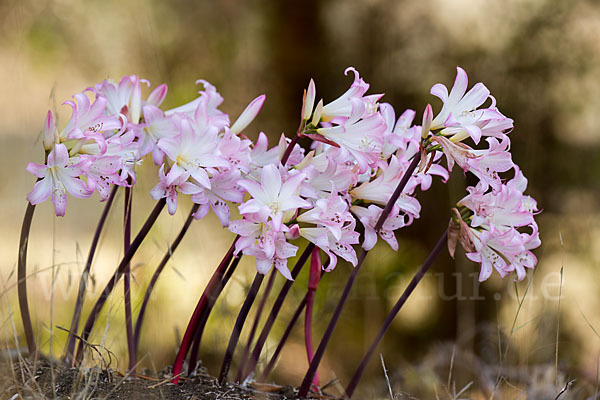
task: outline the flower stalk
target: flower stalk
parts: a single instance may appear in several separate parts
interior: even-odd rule
[[[64,357],[64,361],[72,366],[75,348],[76,334],[78,330],[85,295],[93,259],[99,242],[102,231],[117,192],[118,186],[114,185],[111,191],[99,220],[91,243],[86,264],[82,273],[72,319],[67,340],[67,344]]]
[[[207,304],[200,318],[195,330],[194,337],[189,359],[188,360],[188,374],[191,375],[196,368],[200,345],[207,322],[217,300],[235,271],[243,255],[233,256],[233,259],[224,274],[221,280],[219,280],[209,295]]]
[[[184,361],[190,347],[195,334],[196,329],[209,300],[209,298],[213,289],[221,280],[225,270],[231,261],[235,248],[235,244],[238,238],[237,235],[232,244],[213,274],[210,280],[204,290],[191,317],[187,327],[175,360],[172,368],[174,377],[172,381],[173,384],[177,384],[179,380],[179,376],[182,370]]]
[[[158,201],[151,213],[131,244],[127,252],[121,261],[115,272],[104,288],[89,315],[81,335],[81,339],[78,346],[75,359],[78,364],[82,361],[84,352],[83,348],[89,337],[100,312],[108,297],[118,282],[122,274],[125,272],[127,264],[130,262],[159,216],[167,201],[163,198]]]
[[[307,299],[305,317],[305,343],[308,361],[309,365],[313,361],[314,354],[312,338],[312,323],[313,307],[315,296],[321,276],[322,265],[320,257],[320,249],[316,246],[312,252],[307,295]],[[313,386],[319,387],[319,378],[318,373],[316,373],[313,382]]]
[[[253,304],[262,283],[264,279],[264,275],[258,272],[257,272],[252,284],[236,320],[226,351],[219,376],[219,384],[223,385],[226,381],[235,349],[239,340],[240,334],[248,314]]]
[[[167,250],[161,261],[154,272],[146,290],[135,325],[135,328],[133,337],[136,359],[139,347],[140,337],[142,327],[146,309],[151,295],[160,275],[173,254],[181,242],[187,232],[192,221],[194,220],[193,215],[199,207],[196,203],[192,208],[181,230],[173,242]]]
[[[130,277],[131,271],[131,264],[127,263],[123,276],[124,284],[124,298],[125,318],[127,342],[129,362],[129,373],[132,377],[136,375],[136,363],[137,357],[134,339],[131,300],[131,281]],[[125,187],[124,210],[124,253],[128,252],[131,242],[131,216],[133,195],[131,187]]]
[[[298,306],[286,328],[280,340],[276,349],[267,365],[261,374],[258,382],[264,382],[274,367],[280,353],[288,339],[290,334],[298,319],[299,319],[307,304],[308,296],[308,292],[298,305]]]
[[[17,277],[18,281],[18,298],[23,327],[30,357],[35,357],[37,351],[28,303],[27,290],[27,252],[31,225],[35,209],[35,205],[28,203],[24,217],[21,231],[19,248],[18,265]]]
[[[448,239],[448,230],[446,229],[423,264],[417,272],[392,309],[389,313],[379,331],[367,351],[364,355],[358,367],[345,390],[347,397],[351,398],[363,374],[365,369],[381,341],[397,315],[409,297],[428,271],[436,258],[445,246]]]
[[[287,295],[294,281],[295,280],[286,280],[279,293],[273,305],[270,313],[257,340],[248,365],[244,374],[244,380],[255,369],[263,347]],[[296,279],[302,268],[308,259],[315,245],[313,243],[309,243],[304,251],[299,258],[291,273],[293,279]]]
[[[238,381],[242,380],[242,375],[247,362],[253,340],[257,330],[259,322],[267,300],[272,289],[276,274],[276,270],[274,268],[270,274],[268,281],[257,309],[253,324],[245,347],[243,355],[241,359],[236,379]]]
[[[357,265],[353,269],[331,319],[311,362],[300,387],[298,397],[305,398],[308,394],[309,390],[314,378],[323,355],[343,310],[355,280],[369,251],[363,249],[358,259]],[[376,233],[380,230],[396,201],[400,196],[413,173],[416,169],[420,161],[420,157],[414,157],[384,209],[375,225]]]

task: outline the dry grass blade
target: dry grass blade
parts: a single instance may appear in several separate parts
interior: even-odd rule
[[[393,400],[395,399],[387,371],[384,360],[383,356],[380,352],[380,356],[382,367],[386,381],[388,388],[391,400]]]
[[[559,400],[559,399],[563,394],[567,392],[576,380],[574,379],[566,383],[562,390],[561,390],[555,398],[555,400]]]

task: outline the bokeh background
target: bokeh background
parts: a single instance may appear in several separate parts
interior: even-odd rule
[[[536,251],[540,263],[524,282],[517,283],[496,277],[478,285],[478,267],[459,254],[454,261],[444,253],[398,317],[380,348],[396,397],[451,398],[464,388],[461,398],[553,398],[569,379],[578,379],[568,394],[580,399],[596,394],[600,348],[600,280],[596,272],[600,259],[600,179],[600,7],[595,0],[370,0],[366,1],[310,0],[299,2],[221,0],[216,2],[93,0],[4,0],[0,2],[0,218],[1,337],[3,349],[24,345],[16,300],[15,275],[19,228],[34,178],[24,170],[28,161],[42,161],[41,130],[47,109],[57,109],[63,123],[69,118],[69,107],[59,105],[73,94],[105,79],[136,73],[153,84],[168,83],[167,108],[195,98],[195,79],[204,78],[216,86],[226,100],[221,108],[235,118],[252,98],[265,92],[268,101],[247,132],[254,140],[261,129],[274,141],[283,132],[292,135],[297,126],[302,93],[311,77],[317,82],[317,96],[331,101],[346,89],[352,80],[342,74],[346,66],[355,66],[371,86],[370,93],[379,93],[400,112],[409,107],[420,113],[429,101],[438,111],[441,103],[428,92],[437,81],[452,86],[457,64],[467,70],[471,84],[482,80],[490,89],[503,113],[516,121],[511,134],[513,157],[529,179],[529,191],[544,212],[538,217],[543,245]],[[450,206],[463,196],[466,180],[457,172],[448,186],[437,182],[430,191],[420,194],[423,218],[399,233],[400,251],[394,254],[386,245],[377,246],[364,268],[320,370],[323,383],[337,377],[343,387],[386,314],[447,224]],[[96,197],[84,201],[70,198],[66,217],[53,218],[51,202],[37,207],[30,244],[30,297],[37,336],[43,349],[59,358],[67,334],[56,327],[68,327],[76,286],[102,205]],[[199,295],[234,235],[219,228],[215,217],[194,224],[160,280],[147,317],[140,350],[142,367],[157,371],[172,362],[180,338]],[[254,274],[252,262],[245,260],[216,307],[218,312],[212,316],[200,356],[209,371],[216,375],[238,309]],[[134,262],[134,306],[139,306],[148,278],[182,224],[190,204],[183,202],[176,216],[163,215]],[[126,364],[121,287],[107,306],[91,341],[103,344],[118,356],[111,366],[125,371]],[[121,257],[122,198],[119,194],[93,268],[94,289],[101,288]],[[352,266],[343,264],[324,278],[319,291],[314,330],[319,338]],[[299,325],[272,378],[277,383],[299,384],[307,364]],[[134,197],[134,230],[141,225],[153,204],[147,193],[156,182],[156,172],[150,164],[142,166]],[[360,393],[367,398],[389,396],[378,356],[367,371]],[[271,352],[296,303],[305,295],[306,275],[299,276],[283,317],[267,347]],[[88,311],[95,296],[89,296],[86,304]]]

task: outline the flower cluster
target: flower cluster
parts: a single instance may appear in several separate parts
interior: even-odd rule
[[[133,75],[122,78],[119,83],[107,80],[74,96],[74,101],[64,102],[73,109],[71,118],[61,131],[56,127],[53,113],[49,111],[43,131],[43,139],[46,156],[46,164],[29,163],[26,169],[40,179],[26,198],[34,205],[51,198],[58,216],[66,215],[67,193],[79,198],[88,198],[97,190],[102,202],[109,197],[111,185],[132,187],[136,181],[135,167],[150,153],[156,165],[160,165],[159,182],[151,191],[152,198],[166,198],[170,214],[176,211],[178,191],[192,195],[193,201],[200,205],[196,217],[201,218],[211,206],[225,227],[229,221],[229,210],[225,201],[241,202],[244,192],[236,186],[242,172],[248,173],[250,161],[250,141],[236,135],[250,123],[264,102],[263,95],[250,104],[233,126],[229,127],[229,116],[218,109],[223,99],[212,85],[202,80],[204,89],[196,100],[175,109],[164,111],[159,108],[167,93],[167,86],[163,84],[155,88],[144,101],[141,86],[150,83]],[[92,104],[89,94],[95,97]]]
[[[513,121],[499,112],[489,91],[482,83],[478,83],[467,92],[467,75],[461,68],[457,68],[457,76],[450,94],[444,85],[438,83],[430,91],[444,102],[441,112],[430,122],[430,129],[436,133],[424,132],[423,137],[442,147],[450,171],[456,162],[465,172],[470,172],[478,178],[476,186],[466,188],[469,194],[457,203],[459,209],[454,208],[449,230],[449,249],[452,256],[459,240],[467,253],[467,257],[473,261],[481,264],[480,282],[488,279],[495,268],[503,278],[515,270],[518,280],[524,279],[526,273],[525,268],[532,268],[538,263],[531,250],[540,245],[537,225],[533,217],[538,207],[534,199],[523,194],[527,185],[527,181],[520,169],[512,160],[509,150],[510,142],[508,135],[513,126]],[[478,145],[482,136],[486,136],[487,149],[473,149],[462,142],[469,137]],[[506,182],[502,180],[500,174],[514,169],[514,178]],[[480,108],[488,99],[492,101],[488,108]]]
[[[531,250],[538,247],[541,243],[539,237],[537,224],[534,219],[534,215],[537,210],[537,202],[531,197],[523,194],[527,185],[527,180],[519,169],[515,168],[515,177],[504,184],[497,192],[490,191],[486,192],[481,183],[474,187],[467,188],[469,194],[459,201],[458,206],[468,210],[462,215],[458,210],[454,208],[454,217],[451,222],[452,239],[449,243],[452,254],[458,238],[467,252],[467,257],[473,261],[480,263],[482,267],[479,280],[483,281],[489,278],[494,268],[503,278],[515,270],[518,280],[522,280],[526,274],[525,268],[533,268],[538,261]],[[463,217],[468,221],[464,222]]]
[[[338,256],[354,265],[358,263],[354,245],[360,243],[365,250],[373,249],[379,236],[394,249],[398,248],[395,231],[410,224],[421,215],[421,207],[415,192],[429,190],[434,174],[446,182],[454,164],[475,175],[480,181],[458,205],[473,212],[467,229],[459,230],[469,258],[482,264],[482,280],[490,276],[492,266],[503,275],[514,270],[521,279],[526,266],[532,268],[536,261],[530,250],[540,244],[533,215],[535,201],[523,195],[526,180],[512,160],[508,135],[514,122],[500,113],[488,89],[480,82],[467,92],[468,80],[464,70],[458,67],[456,80],[450,92],[443,84],[434,85],[430,92],[442,100],[443,106],[435,117],[431,106],[426,106],[421,125],[414,125],[416,111],[406,110],[397,117],[391,104],[380,103],[381,94],[367,94],[369,86],[352,67],[344,72],[355,75],[350,88],[336,99],[326,104],[322,99],[316,103],[316,87],[312,79],[305,93],[297,136],[291,140],[282,135],[278,143],[270,149],[266,134],[260,132],[255,143],[241,133],[257,115],[265,99],[264,94],[252,101],[232,125],[228,115],[219,109],[224,100],[213,85],[200,79],[203,89],[194,101],[169,110],[159,108],[167,93],[166,85],[157,86],[144,100],[141,87],[150,83],[133,75],[124,77],[118,84],[107,80],[74,96],[74,101],[65,102],[73,109],[72,117],[61,131],[56,127],[53,114],[49,111],[44,128],[45,165],[30,163],[26,169],[40,179],[26,198],[34,205],[52,197],[57,216],[65,214],[68,193],[79,198],[90,197],[96,190],[103,201],[109,197],[111,185],[132,186],[136,181],[135,167],[146,157],[151,157],[158,169],[158,182],[149,193],[155,199],[166,199],[170,215],[176,212],[179,194],[189,195],[198,208],[195,218],[202,218],[212,209],[224,227],[239,235],[234,251],[255,257],[258,272],[266,274],[274,265],[287,279],[292,279],[286,260],[296,255],[298,247],[291,242],[301,237],[313,243],[330,257],[325,270],[334,269]],[[402,177],[408,173],[411,178],[382,224],[377,223]],[[295,142],[304,136],[313,140],[312,147],[307,152]],[[505,184],[500,174],[515,169],[515,178]],[[237,207],[241,219],[230,221],[231,203]],[[416,157],[421,162],[418,171],[408,170]],[[463,142],[468,138],[477,146],[484,142],[485,148],[473,148]],[[456,224],[467,226],[456,210]],[[519,232],[521,227],[531,227],[532,233]],[[446,157],[447,169],[440,164],[442,157]],[[361,224],[364,235],[362,242],[358,229]]]
[[[313,147],[307,154],[296,144],[288,159],[281,161],[287,141],[280,141],[278,153],[274,149],[267,151],[266,140],[262,145],[261,153],[273,153],[276,157],[272,164],[263,166],[260,176],[255,173],[239,183],[252,197],[238,208],[243,219],[231,222],[230,230],[240,235],[235,251],[256,257],[259,271],[265,273],[274,265],[286,278],[291,279],[286,259],[296,255],[298,247],[288,242],[300,237],[312,242],[330,257],[325,269],[330,270],[336,266],[338,256],[356,266],[357,256],[353,245],[360,243],[357,222],[363,224],[365,235],[362,245],[367,251],[375,245],[378,235],[397,250],[394,231],[410,224],[419,216],[421,207],[414,195],[417,187],[426,190],[430,187],[433,173],[448,179],[448,171],[436,165],[427,171],[417,172],[397,202],[382,228],[375,232],[376,222],[401,178],[407,170],[412,158],[419,156],[421,139],[419,127],[412,126],[415,112],[407,109],[396,122],[393,108],[388,104],[378,102],[382,95],[366,95],[369,86],[352,67],[345,72],[352,72],[355,78],[349,89],[337,99],[327,104],[321,99],[315,107],[316,91],[312,79],[305,94],[298,136],[313,138]]]
[[[37,204],[51,197],[54,204],[56,215],[61,216],[65,214],[67,202],[67,193],[79,198],[90,197],[96,190],[103,201],[109,197],[110,185],[129,186],[135,184],[135,166],[139,159],[138,144],[134,127],[143,116],[141,111],[144,107],[161,105],[166,93],[166,86],[162,85],[153,90],[147,99],[143,102],[140,85],[147,82],[133,75],[124,78],[117,84],[111,81],[105,81],[95,87],[73,96],[74,100],[63,103],[73,108],[71,118],[63,129],[59,130],[55,123],[54,115],[49,110],[43,130],[43,142],[46,155],[46,164],[28,163],[27,170],[40,179],[26,198],[33,204]],[[86,92],[96,95],[92,104]]]

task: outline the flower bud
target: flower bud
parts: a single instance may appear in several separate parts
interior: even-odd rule
[[[316,126],[320,123],[322,114],[323,106],[323,100],[321,99],[317,105],[312,118],[311,125]]]
[[[56,141],[56,137],[55,136],[56,132],[53,114],[51,111],[48,111],[46,120],[44,125],[43,134],[43,140],[44,150],[48,151],[52,150]]]
[[[433,118],[433,114],[432,107],[429,103],[425,109],[423,116],[423,120],[421,130],[421,136],[424,140],[428,136]]]
[[[236,121],[231,127],[230,129],[233,134],[237,134],[244,130],[254,119],[257,115],[262,107],[266,97],[264,94],[259,96],[251,102],[241,114]]]
[[[305,93],[303,109],[303,113],[302,120],[309,120],[312,114],[315,98],[316,92],[315,85],[313,79],[311,79],[307,90]]]
[[[146,104],[150,104],[155,106],[158,107],[163,101],[166,96],[167,92],[167,88],[168,89],[166,84],[161,84],[154,89],[149,96],[146,102]]]

